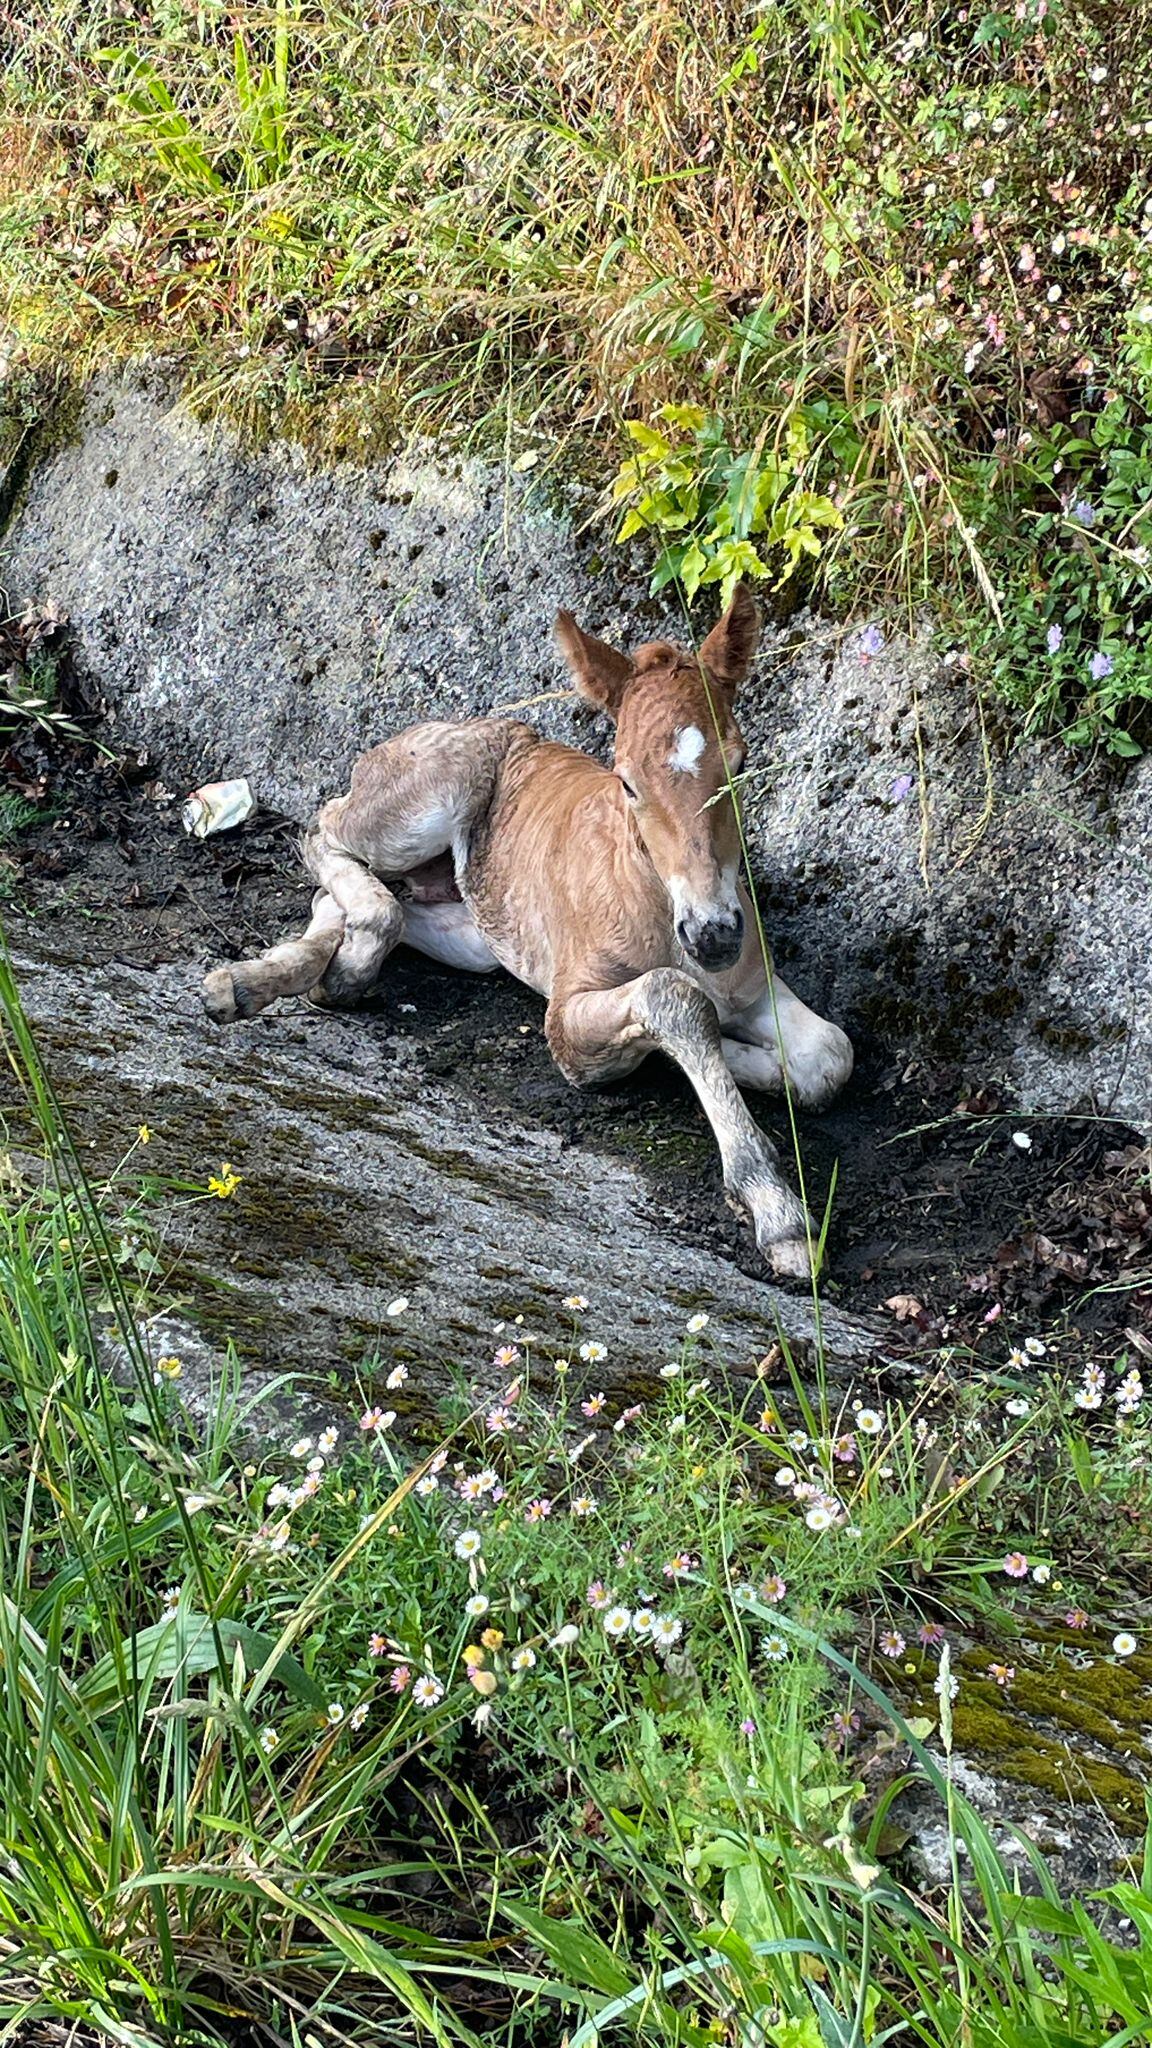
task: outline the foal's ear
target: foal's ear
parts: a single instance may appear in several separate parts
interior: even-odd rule
[[[578,692],[585,700],[615,718],[626,686],[634,673],[632,660],[604,642],[583,632],[569,612],[562,610],[557,615],[554,631],[556,643],[571,672]]]
[[[733,695],[747,675],[759,643],[760,619],[757,607],[746,584],[741,583],[736,586],[727,610],[703,642],[699,651],[700,664],[714,680]]]

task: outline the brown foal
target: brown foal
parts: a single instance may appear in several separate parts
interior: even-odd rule
[[[642,645],[629,657],[582,631],[567,612],[557,617],[557,641],[581,696],[614,719],[616,735],[613,769],[510,718],[416,725],[371,750],[356,762],[348,795],[323,805],[305,839],[304,859],[318,886],[308,929],[258,959],[218,968],[204,982],[205,1008],[218,1023],[254,1015],[280,996],[307,993],[327,1002],[354,1001],[372,988],[390,951],[402,942],[441,962],[479,973],[502,966],[547,998],[545,1033],[560,1070],[576,1085],[614,1080],[659,1048],[679,1063],[695,1088],[718,1142],[726,1187],[751,1215],[759,1248],[779,1275],[811,1273],[811,1219],[780,1173],[777,1151],[752,1118],[737,1087],[790,1091],[806,1107],[825,1104],[852,1071],[852,1047],[845,1033],[807,1008],[770,969],[740,874],[741,835],[734,786],[746,754],[732,708],[757,646],[759,623],[752,597],[741,587],[695,657],[667,641]]]

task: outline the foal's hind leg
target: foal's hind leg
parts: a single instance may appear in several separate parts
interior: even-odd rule
[[[710,1122],[720,1150],[725,1186],[752,1217],[758,1248],[778,1275],[802,1278],[811,1276],[811,1224],[802,1202],[783,1180],[775,1147],[754,1122],[726,1064],[716,1007],[685,971],[659,967],[613,989],[574,992],[550,1004],[545,1027],[553,1054],[567,1078],[577,1083],[611,1079],[632,1070],[650,1051],[659,1048],[672,1057],[688,1076]]]
[[[385,960],[404,935],[404,912],[392,891],[359,861],[335,845],[326,825],[326,814],[337,806],[324,806],[305,840],[304,857],[308,868],[341,909],[345,925],[339,945],[325,971],[317,995],[335,1004],[350,1002],[368,993],[377,981]]]
[[[241,961],[219,968],[204,978],[203,997],[206,1012],[215,1023],[226,1023],[256,1015],[278,998],[309,992],[318,983],[341,944],[345,926],[344,911],[328,892],[319,889],[313,899],[311,920],[303,935],[283,942],[258,959]]]
[[[369,991],[388,955],[406,934],[406,912],[381,876],[399,880],[449,852],[455,856],[490,803],[500,763],[522,727],[507,719],[454,722],[439,721],[410,729],[361,756],[354,769],[349,794],[323,806],[305,840],[304,860],[320,885],[329,891],[345,912],[345,937],[323,980],[324,997],[345,1002]],[[459,962],[485,970],[491,962],[477,958]],[[413,917],[413,944],[421,943]]]

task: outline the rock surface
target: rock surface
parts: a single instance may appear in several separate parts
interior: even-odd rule
[[[41,954],[16,958],[25,1003],[65,1114],[96,1175],[113,1169],[142,1121],[162,1132],[164,1160],[197,1162],[201,1184],[227,1158],[243,1160],[243,1178],[234,1196],[177,1206],[163,1232],[164,1292],[185,1300],[210,1339],[235,1343],[243,1363],[349,1376],[370,1360],[419,1363],[414,1383],[421,1408],[448,1389],[456,1369],[490,1391],[507,1379],[490,1365],[495,1346],[536,1334],[552,1356],[571,1347],[575,1325],[562,1297],[579,1290],[595,1304],[587,1332],[608,1346],[608,1359],[589,1370],[607,1391],[631,1390],[678,1352],[686,1316],[703,1309],[724,1363],[750,1370],[782,1331],[803,1357],[814,1336],[812,1301],[749,1278],[723,1258],[673,1240],[654,1213],[647,1184],[623,1163],[562,1147],[559,1139],[510,1119],[498,1134],[415,1068],[402,1040],[387,1040],[387,1074],[380,1073],[381,1043],[339,1015],[281,1015],[243,1030],[218,1033],[189,999],[187,970],[162,966],[146,974],[112,962],[87,973],[72,960]],[[878,1339],[874,1327],[826,1306],[821,1319],[825,1350],[833,1368],[865,1365]]]
[[[146,744],[171,784],[247,774],[263,802],[303,821],[319,796],[340,788],[361,748],[412,719],[520,707],[554,735],[602,747],[607,735],[572,704],[549,640],[555,608],[566,604],[590,627],[626,642],[675,625],[646,598],[642,563],[616,550],[605,564],[573,529],[580,502],[549,510],[522,480],[476,462],[398,462],[385,472],[313,474],[298,449],[248,454],[184,414],[163,374],[147,370],[92,390],[78,434],[39,464],[4,544],[3,581],[13,603],[54,601],[71,614],[77,663],[107,703],[122,737]],[[747,795],[750,843],[780,961],[806,997],[900,1056],[944,1058],[984,1079],[998,1073],[1028,1110],[1103,1110],[1148,1129],[1152,1098],[1152,760],[1121,774],[1072,760],[1054,743],[1004,752],[985,734],[971,685],[907,642],[869,658],[853,636],[801,619],[769,634],[741,712],[755,764]]]

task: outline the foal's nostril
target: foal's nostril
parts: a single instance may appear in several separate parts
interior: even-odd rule
[[[678,943],[689,956],[707,970],[718,971],[733,966],[741,955],[744,933],[744,918],[739,908],[713,917],[701,917],[688,913],[676,921],[676,935]]]

